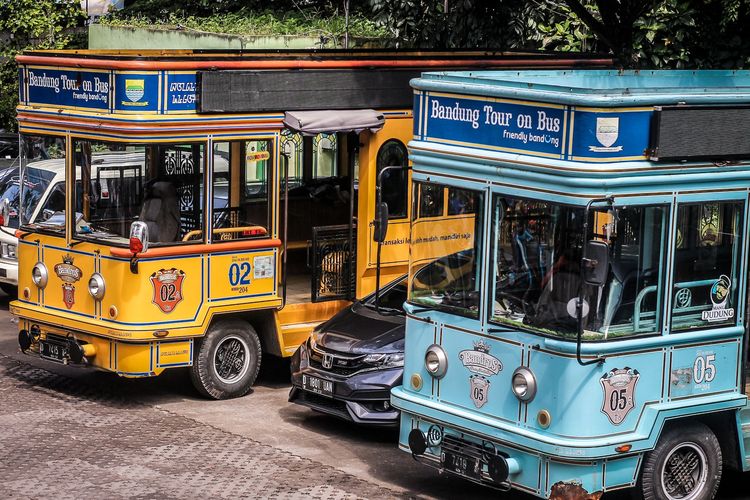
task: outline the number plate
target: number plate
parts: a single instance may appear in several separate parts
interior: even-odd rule
[[[304,374],[303,373],[302,380],[303,389],[314,393],[328,397],[333,397],[333,382]]]
[[[464,455],[445,452],[442,455],[442,464],[444,468],[457,474],[475,479],[481,479],[481,463],[474,458]]]
[[[64,363],[68,354],[68,350],[66,345],[62,343],[46,341],[47,340],[40,340],[39,342],[40,356],[45,359],[61,363]]]

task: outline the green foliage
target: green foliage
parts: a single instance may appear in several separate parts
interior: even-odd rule
[[[397,40],[401,46],[441,48],[483,48],[502,49],[510,47],[525,47],[529,37],[528,26],[525,20],[528,15],[528,2],[517,0],[370,0],[370,5],[375,19],[388,29],[392,37]]]
[[[15,130],[16,126],[15,118],[18,93],[18,71],[14,56],[27,49],[61,49],[81,44],[80,37],[75,33],[75,28],[82,26],[86,18],[78,0],[11,0],[9,1],[0,1],[0,34],[8,34],[0,39],[0,128]]]
[[[113,14],[101,19],[100,23],[116,26],[128,26],[144,28],[182,29],[206,32],[243,35],[304,35],[321,36],[330,38],[343,36],[345,29],[345,18],[341,15],[333,15],[324,16],[319,13],[306,14],[299,11],[292,11],[284,13],[276,13],[269,11],[260,12],[243,9],[236,12],[218,13],[203,17],[171,12],[162,17],[153,18],[141,15]],[[349,17],[349,35],[356,37],[382,37],[386,35],[386,31],[374,22],[361,15],[355,14]]]

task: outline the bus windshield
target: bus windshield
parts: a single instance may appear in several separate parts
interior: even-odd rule
[[[662,257],[664,253],[667,208],[662,206],[635,206],[623,208],[593,208],[589,213],[588,233],[584,234],[585,208],[534,200],[521,199],[497,195],[493,201],[492,238],[492,258],[494,299],[491,304],[490,322],[514,326],[557,337],[574,338],[579,330],[576,304],[580,291],[582,298],[583,339],[588,340],[604,340],[658,332],[660,303],[662,284]],[[598,283],[581,283],[581,265],[584,245],[592,241],[600,242],[608,255],[604,262],[594,263],[603,266],[606,279]]]

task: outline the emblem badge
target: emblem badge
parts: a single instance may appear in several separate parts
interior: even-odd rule
[[[622,369],[613,369],[603,375],[600,381],[603,391],[603,402],[601,410],[609,419],[612,424],[616,425],[620,425],[635,406],[635,389],[640,376],[639,371],[626,367]]]
[[[73,264],[74,260],[72,256],[67,254],[62,257],[63,262],[55,265],[54,268],[55,274],[62,280],[63,297],[63,301],[68,309],[72,308],[75,302],[75,288],[74,283],[80,280],[82,272],[78,267]]]
[[[323,361],[322,359],[322,364],[323,368],[328,369],[332,368],[333,362],[333,356],[329,354],[324,354]]]
[[[141,100],[144,95],[145,91],[145,85],[143,79],[125,79],[125,92],[128,99],[132,102],[137,102]]]
[[[469,380],[470,384],[470,396],[476,407],[481,408],[487,403],[489,394],[490,380],[487,378],[498,374],[504,368],[500,360],[489,354],[490,346],[482,340],[474,343],[474,349],[470,350],[464,350],[459,353],[459,358],[465,367],[474,374],[470,376]]]
[[[150,278],[153,288],[153,295],[152,302],[157,306],[165,313],[170,313],[183,298],[182,287],[185,276],[184,272],[175,268],[172,268],[168,270],[162,269],[153,273]]]
[[[702,311],[701,315],[702,321],[715,322],[724,321],[734,317],[735,308],[726,308],[726,304],[730,295],[731,285],[731,281],[729,277],[725,275],[721,275],[719,279],[712,285],[710,292],[710,299],[713,305],[711,310]]]
[[[589,146],[589,150],[593,152],[618,152],[622,150],[622,146],[613,147],[619,136],[619,117],[597,117],[596,122],[596,138],[602,146]]]

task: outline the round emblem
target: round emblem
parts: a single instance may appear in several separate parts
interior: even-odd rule
[[[427,441],[429,446],[432,447],[438,446],[441,444],[443,436],[442,431],[439,426],[433,425],[428,429],[427,436]]]

